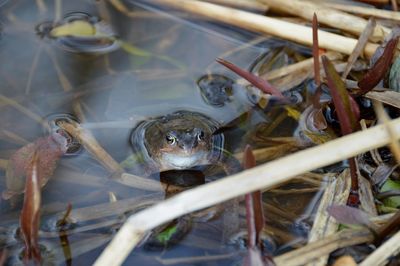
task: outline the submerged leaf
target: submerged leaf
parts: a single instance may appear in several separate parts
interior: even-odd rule
[[[41,194],[41,187],[39,182],[40,178],[40,159],[37,152],[35,152],[31,161],[27,169],[27,175],[25,187],[25,193],[23,207],[21,213],[20,219],[20,223],[21,233],[24,240],[25,245],[24,254],[24,262],[27,264],[32,260],[39,264],[41,260],[40,250],[38,243],[38,238],[40,214]]]
[[[385,183],[383,185],[380,191],[381,192],[382,192],[394,190],[400,191],[400,182],[391,180],[392,179],[387,179]],[[384,206],[396,208],[400,207],[400,196],[392,196],[394,197],[389,197],[383,200],[383,203],[386,205]]]
[[[35,152],[40,159],[38,163],[38,168],[40,173],[39,180],[40,187],[42,187],[46,184],[56,168],[59,159],[67,150],[67,141],[64,137],[57,133],[52,133],[51,135],[37,139],[35,142],[26,145],[15,152],[11,157],[8,163],[6,171],[6,182],[7,190],[2,193],[3,199],[9,199],[15,195],[22,194],[24,190],[26,174],[31,161]]]
[[[351,206],[339,205],[332,205],[327,208],[327,212],[332,216],[339,222],[345,224],[354,224],[370,226],[371,224],[369,217],[369,215],[365,212],[357,208],[349,207]]]
[[[265,80],[247,71],[240,68],[232,63],[227,61],[220,58],[219,59],[218,57],[217,62],[223,65],[231,70],[248,81],[253,85],[265,93],[267,93],[280,98],[284,98],[283,94],[278,89],[274,87]]]
[[[376,62],[363,78],[358,84],[361,90],[360,94],[364,94],[371,90],[382,80],[392,63],[393,59],[396,49],[399,38],[400,37],[396,36],[388,42],[382,55]]]

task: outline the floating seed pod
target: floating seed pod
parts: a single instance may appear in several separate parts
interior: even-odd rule
[[[108,24],[98,18],[82,12],[69,13],[61,22],[43,22],[36,27],[37,34],[42,38],[47,38],[54,41],[58,46],[67,51],[79,53],[107,53],[115,50],[119,48],[119,44],[116,35]]]

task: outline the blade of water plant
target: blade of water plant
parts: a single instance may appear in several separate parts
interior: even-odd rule
[[[262,200],[260,191],[256,191],[246,195],[245,199],[246,203],[246,216],[248,228],[248,248],[254,248],[260,245],[260,234],[264,225],[264,216],[262,206]],[[256,160],[251,148],[249,145],[247,145],[244,152],[243,167],[244,169],[248,169],[252,168],[256,166]]]
[[[218,57],[217,62],[223,65],[231,70],[240,76],[244,78],[256,87],[265,93],[267,93],[277,97],[282,98],[284,97],[282,93],[276,88],[274,87],[265,80],[247,71],[242,69],[235,65],[225,60],[219,58]]]
[[[342,134],[345,135],[349,134],[355,131],[358,127],[358,123],[359,111],[358,106],[352,98],[348,93],[345,86],[344,82],[336,71],[333,65],[327,57],[323,56],[322,60],[327,78],[328,84],[333,100],[337,115],[338,115]],[[350,170],[352,183],[351,187],[352,187],[348,200],[348,204],[356,206],[360,203],[358,195],[358,190],[359,186],[358,184],[357,169],[356,162],[354,158],[350,158],[349,161]]]
[[[35,152],[27,170],[27,175],[25,187],[25,193],[23,206],[20,218],[20,224],[21,232],[25,245],[23,259],[26,264],[32,263],[36,264],[40,264],[41,260],[40,248],[38,242],[38,237],[40,217],[41,193],[39,163],[39,155]]]
[[[341,130],[344,135],[349,134],[356,130],[358,126],[356,114],[360,112],[355,110],[358,106],[355,108],[351,103],[350,97],[346,89],[344,82],[336,71],[333,65],[327,57],[322,56],[322,60],[327,78],[328,83],[333,100],[336,110],[340,122]]]
[[[388,70],[393,60],[399,38],[399,36],[397,36],[390,40],[387,44],[382,55],[376,62],[373,67],[372,67],[358,84],[361,90],[359,94],[364,94],[368,92],[374,88],[382,79]]]

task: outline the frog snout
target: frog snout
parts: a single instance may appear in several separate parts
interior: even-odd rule
[[[188,136],[183,137],[179,143],[179,147],[185,151],[185,152],[189,153],[195,148],[198,146],[198,142],[197,139],[192,136],[186,135]]]

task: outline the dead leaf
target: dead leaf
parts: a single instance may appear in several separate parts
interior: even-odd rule
[[[38,154],[39,153],[34,152],[32,160],[27,169],[27,175],[25,187],[25,193],[23,207],[21,212],[20,221],[21,234],[25,244],[23,259],[26,265],[33,260],[36,264],[40,264],[41,259],[40,250],[38,242],[38,237],[40,216],[41,194],[41,187],[39,181],[40,172],[39,171],[40,160]]]

